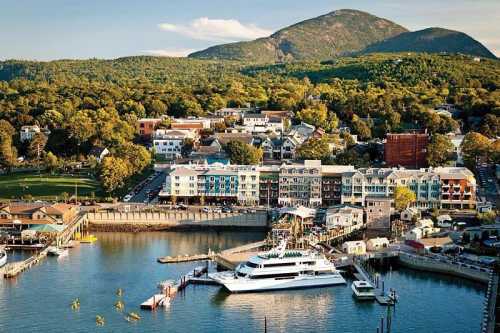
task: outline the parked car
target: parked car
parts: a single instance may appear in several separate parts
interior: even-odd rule
[[[131,194],[127,194],[123,199],[124,202],[127,202],[131,200],[132,196]]]
[[[210,208],[206,207],[205,206],[202,210],[203,212],[208,213],[211,211]]]
[[[222,208],[222,212],[225,213],[232,213],[233,209],[232,211],[232,207],[228,206],[226,206]]]
[[[219,207],[215,207],[213,210],[214,213],[222,213],[222,209]]]

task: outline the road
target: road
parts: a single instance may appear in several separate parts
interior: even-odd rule
[[[154,191],[158,189],[158,187],[162,186],[165,181],[165,174],[162,172],[156,173],[153,179],[149,181],[146,180],[143,187],[128,201],[131,203],[146,203],[153,202],[158,199],[156,197],[152,198],[148,198],[148,193]],[[146,198],[149,201],[145,202]]]
[[[483,200],[483,198],[487,201],[492,203],[494,206],[499,207],[500,203],[500,198],[498,194],[498,186],[495,174],[491,166],[484,165],[480,165],[477,167],[479,195]]]

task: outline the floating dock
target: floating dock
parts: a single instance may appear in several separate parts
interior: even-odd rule
[[[30,268],[34,265],[38,264],[41,260],[47,256],[48,250],[48,246],[43,249],[43,250],[27,259],[23,261],[18,262],[8,263],[4,268],[4,278],[14,278],[22,272]]]
[[[168,296],[164,294],[155,294],[140,305],[141,310],[142,309],[149,310],[153,310],[157,308],[161,303],[165,301],[165,300]]]
[[[199,254],[195,255],[188,255],[172,257],[169,256],[157,258],[157,262],[164,264],[169,263],[178,263],[196,261],[210,260],[211,259],[210,255],[206,254]]]

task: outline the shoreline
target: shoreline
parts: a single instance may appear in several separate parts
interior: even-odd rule
[[[217,231],[233,231],[244,232],[269,231],[269,227],[251,226],[243,226],[215,225],[183,225],[163,224],[153,223],[149,224],[143,223],[128,223],[112,224],[94,223],[90,222],[87,229],[91,232],[164,232],[173,231],[171,232],[182,231],[204,231],[208,230]]]

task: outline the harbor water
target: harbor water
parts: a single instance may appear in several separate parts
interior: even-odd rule
[[[158,232],[154,233],[99,233],[97,242],[91,245],[84,244],[69,250],[69,256],[59,259],[50,257],[13,280],[0,280],[0,332],[142,332],[264,332],[265,321],[269,332],[364,332],[375,333],[381,318],[387,316],[387,308],[371,302],[356,302],[348,285],[311,289],[245,294],[230,294],[218,286],[191,285],[174,299],[170,307],[152,312],[139,310],[139,304],[158,291],[155,286],[162,280],[178,278],[201,263],[157,264],[156,257],[204,253],[211,249],[216,251],[263,239],[264,234],[257,232]],[[485,286],[458,278],[398,268],[382,274],[386,287],[396,288],[400,299],[392,314],[392,332],[419,332],[464,333],[479,331]],[[133,324],[123,318],[130,310],[139,313],[143,318]],[[126,304],[124,312],[117,311],[113,305],[120,299]],[[77,297],[81,303],[80,310],[72,310],[70,304]],[[104,317],[106,325],[97,327],[95,321],[97,314]],[[121,287],[125,292],[120,298],[114,293]],[[20,259],[23,254],[17,253],[14,258]]]

